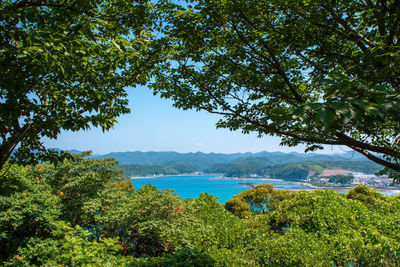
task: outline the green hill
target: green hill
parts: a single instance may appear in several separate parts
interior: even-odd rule
[[[371,174],[376,172],[383,168],[382,166],[373,162],[364,160],[354,161],[307,161],[293,162],[281,164],[270,164],[270,161],[259,161],[259,162],[252,160],[234,161],[223,164],[216,164],[211,166],[204,171],[207,173],[222,173],[228,177],[248,177],[253,174],[261,176],[268,176],[272,178],[291,180],[301,180],[307,178],[310,171],[319,174],[325,169],[343,169],[356,172],[361,172]]]
[[[105,158],[115,158],[121,165],[134,164],[150,166],[155,165],[160,165],[167,166],[183,164],[192,166],[198,171],[203,171],[212,167],[216,164],[222,164],[235,162],[238,164],[248,164],[258,166],[260,167],[291,162],[312,161],[319,161],[324,160],[329,161],[346,160],[350,161],[366,159],[360,155],[355,153],[334,154],[298,153],[269,152],[247,153],[221,154],[223,153],[204,153],[200,152],[192,153],[164,152],[145,152],[136,151],[132,152],[117,152],[101,155],[93,155],[92,158],[100,159]]]

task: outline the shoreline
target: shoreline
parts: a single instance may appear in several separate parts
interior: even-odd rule
[[[286,181],[281,179],[263,178],[248,178],[228,177],[217,177],[213,178],[210,178],[210,180],[254,180],[269,181],[273,181],[278,182],[275,184],[287,184],[300,185],[309,187],[310,188],[277,189],[274,190],[288,190],[291,192],[307,191],[322,190],[326,190],[331,189],[341,193],[345,193],[354,188],[356,185],[352,186],[348,186],[342,187],[341,186],[335,187],[336,186],[328,187],[330,186],[322,187],[316,186],[306,182],[300,182]],[[390,193],[395,195],[400,193],[400,188],[391,188],[379,187],[373,189],[377,190],[380,194]],[[244,182],[239,184],[247,185],[254,188],[254,186]]]
[[[281,179],[276,179],[264,177],[260,178],[248,178],[231,177],[220,176],[218,177],[211,178],[208,180],[255,180],[268,181],[285,182],[285,180]]]
[[[132,176],[128,178],[133,179],[147,179],[160,178],[167,177],[184,176],[203,176],[207,174],[195,173],[187,173],[185,174],[167,175],[163,175],[145,176]],[[211,175],[213,175],[212,173]]]

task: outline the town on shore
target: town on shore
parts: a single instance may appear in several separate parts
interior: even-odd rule
[[[374,188],[380,192],[386,194],[391,194],[389,195],[400,193],[400,186],[396,186],[390,178],[386,175],[367,174],[360,172],[355,172],[339,169],[325,169],[320,175],[310,172],[308,178],[300,181],[293,181],[282,179],[275,179],[268,176],[260,176],[256,174],[249,175],[248,177],[230,177],[220,176],[213,178],[209,178],[212,180],[255,180],[270,181],[277,185],[282,184],[295,184],[305,186],[309,188],[291,188],[287,190],[294,192],[299,191],[304,191],[328,189],[332,189],[338,192],[344,193],[359,185],[366,185]],[[238,184],[244,184],[254,188],[259,183],[245,182],[241,182]]]

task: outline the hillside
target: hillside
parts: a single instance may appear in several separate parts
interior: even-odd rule
[[[382,169],[382,166],[373,162],[364,160],[352,161],[343,161],[345,160],[337,161],[306,161],[290,162],[282,164],[269,164],[270,161],[258,159],[257,160],[251,159],[244,160],[239,160],[221,164],[214,164],[204,171],[207,173],[221,173],[228,177],[249,177],[250,175],[267,176],[273,178],[289,180],[299,180],[306,179],[311,171],[319,175],[325,169],[332,169],[334,168],[347,170],[357,172],[369,173],[374,173]]]
[[[294,152],[290,153],[278,152],[266,152],[266,151],[255,153],[236,153],[232,154],[214,153],[204,153],[200,152],[192,153],[164,152],[145,152],[136,151],[132,152],[116,152],[100,155],[92,155],[91,157],[96,159],[109,158],[113,158],[117,160],[120,165],[134,164],[139,165],[148,165],[146,166],[160,165],[169,166],[182,164],[192,166],[198,171],[203,171],[216,164],[235,162],[241,164],[243,163],[260,166],[266,166],[291,162],[312,161],[319,161],[324,160],[329,161],[346,160],[350,161],[355,160],[364,160],[365,158],[359,154],[350,152],[341,154],[328,154],[306,153],[308,154]]]
[[[133,152],[115,152],[103,155],[94,156],[94,158],[98,159],[111,157],[117,160],[121,165],[132,164],[137,164],[150,166],[155,165],[166,165],[189,164],[198,170],[202,170],[213,164],[231,161],[241,157],[245,157],[251,155],[251,153],[224,154],[214,153],[206,154],[201,152],[193,153],[164,152],[144,152],[137,151]]]
[[[192,153],[164,152],[146,152],[134,151],[132,152],[114,152],[106,154],[99,154],[88,156],[96,159],[113,158],[119,162],[119,168],[123,169],[126,176],[174,175],[199,171],[207,173],[220,173],[230,177],[245,177],[255,174],[261,176],[269,176],[273,178],[288,179],[305,179],[310,171],[320,174],[326,168],[337,168],[368,173],[374,173],[382,168],[380,165],[365,159],[362,155],[354,152],[350,152],[339,154],[298,153],[270,152],[265,151],[256,153],[249,152],[245,153],[224,154],[222,153],[204,153],[200,152]],[[71,153],[82,153],[78,150],[70,150]]]
[[[303,179],[307,177],[309,170],[320,174],[324,168],[339,168],[367,173],[373,173],[381,169],[380,165],[367,160],[361,155],[354,152],[350,152],[339,154],[298,153],[270,152],[265,151],[256,153],[249,152],[245,153],[224,154],[222,153],[204,153],[200,152],[192,153],[164,152],[146,152],[134,151],[132,152],[114,152],[106,154],[99,154],[88,156],[96,159],[113,158],[119,162],[119,168],[123,169],[126,176],[134,176],[173,175],[198,171],[208,173],[220,173],[230,177],[244,177],[254,174],[262,176],[269,176],[273,178],[296,179]],[[80,150],[70,150],[71,153],[80,153]]]

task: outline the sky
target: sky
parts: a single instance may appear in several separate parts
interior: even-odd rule
[[[135,88],[128,88],[128,96],[131,113],[118,118],[119,123],[112,129],[104,133],[99,129],[93,128],[87,131],[71,132],[62,132],[56,140],[46,139],[42,140],[47,148],[59,148],[65,150],[77,149],[83,151],[90,150],[97,154],[104,154],[112,152],[141,151],[174,151],[182,153],[194,152],[217,153],[258,152],[263,151],[304,152],[305,146],[291,147],[279,146],[280,139],[276,137],[265,136],[259,139],[256,134],[243,134],[239,131],[233,132],[226,129],[216,129],[215,124],[220,117],[203,111],[197,112],[191,110],[187,111],[179,110],[173,107],[173,102],[153,95],[152,91],[144,86]],[[350,151],[344,147],[329,147],[317,153],[340,153]]]

